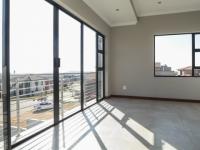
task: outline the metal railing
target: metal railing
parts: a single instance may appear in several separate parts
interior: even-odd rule
[[[21,132],[34,126],[38,124],[33,123],[25,126],[22,124],[27,124],[27,120],[23,120],[27,117],[24,115],[28,112],[34,113],[36,111],[34,107],[37,103],[41,101],[42,98],[46,97],[46,100],[53,104],[53,75],[43,75],[41,78],[41,75],[34,75],[34,78],[38,79],[31,79],[31,75],[24,75],[22,76],[14,77],[11,76],[10,90],[11,106],[11,123],[13,127],[14,125],[15,130],[15,134],[11,136],[20,136]],[[76,107],[80,102],[80,73],[66,73],[64,74],[60,74],[59,88],[60,90],[60,105],[61,117],[64,118],[65,110],[67,111],[72,108]],[[84,73],[84,93],[85,103],[96,98],[96,73]],[[53,108],[48,109],[51,113],[43,112],[42,111],[39,113],[44,113],[51,114],[52,112]],[[28,76],[29,80],[23,81],[23,76],[24,78]],[[73,102],[72,106],[69,106],[69,102]],[[36,119],[31,117],[32,113],[29,117],[29,119]],[[2,106],[0,106],[0,110],[2,110]],[[54,116],[53,115],[48,118],[46,119],[51,119],[49,118]],[[2,92],[0,89],[0,94]],[[43,120],[38,121],[44,121]]]

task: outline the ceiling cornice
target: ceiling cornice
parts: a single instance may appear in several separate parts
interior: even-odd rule
[[[159,15],[168,15],[173,14],[188,13],[198,11],[200,11],[199,9],[190,9],[188,10],[174,11],[170,11],[158,12],[160,11],[149,13],[143,13],[139,14],[139,17],[156,16]]]

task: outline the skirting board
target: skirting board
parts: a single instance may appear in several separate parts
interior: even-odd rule
[[[109,97],[121,98],[136,99],[149,100],[164,101],[168,101],[181,102],[185,102],[196,103],[200,103],[200,100],[185,99],[170,98],[166,98],[154,97],[148,97],[138,96],[134,96],[120,95],[112,95]]]

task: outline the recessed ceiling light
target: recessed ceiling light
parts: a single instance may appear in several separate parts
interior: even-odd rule
[[[157,4],[160,4],[158,5],[162,4],[162,1],[158,1]]]
[[[115,11],[119,11],[118,7],[116,10],[115,8]]]

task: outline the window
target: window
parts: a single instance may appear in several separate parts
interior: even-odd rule
[[[60,113],[61,119],[62,119],[68,115],[75,112],[75,111],[80,110],[81,92],[80,83],[81,85],[80,78],[80,35],[81,35],[80,31],[81,23],[71,17],[65,13],[61,11],[59,11],[59,56],[61,61],[60,68],[60,76],[59,74],[60,82]]]
[[[199,49],[196,49],[200,46],[198,44],[199,38],[198,34],[192,33],[191,34],[187,34],[167,35],[161,35],[155,36],[154,40],[155,44],[155,67],[154,65],[155,76],[178,77],[186,77],[199,76],[200,74],[200,60],[200,53]]]
[[[200,52],[196,52],[195,55],[195,66],[200,67]]]
[[[104,88],[104,83],[105,75],[103,69],[104,71],[104,65],[105,67],[104,60],[104,37],[100,35],[97,35],[98,42],[97,47],[97,52],[98,58],[97,56],[98,62],[97,66],[98,74],[97,73],[98,81],[98,100],[101,100],[104,96],[105,95],[104,91],[105,93]]]
[[[101,100],[104,96],[104,89],[103,91],[104,88],[103,87],[104,83],[103,85],[104,81],[104,76],[103,71],[98,71],[98,100]]]
[[[102,68],[103,66],[103,54],[99,53],[98,54],[98,67]]]
[[[42,132],[46,131],[48,128],[62,120],[74,115],[77,112],[93,104],[104,97],[104,84],[105,76],[104,71],[105,67],[104,56],[104,36],[89,25],[85,23],[80,19],[70,13],[62,7],[47,1],[35,0],[17,0],[19,1],[3,0],[10,5],[10,10],[8,5],[4,5],[5,15],[5,35],[11,36],[1,36],[0,43],[0,47],[2,47],[2,41],[6,48],[3,53],[7,54],[3,62],[6,68],[2,69],[2,63],[1,65],[0,72],[0,132],[6,134],[4,131],[11,131],[11,135],[4,138],[2,133],[0,136],[0,144],[6,143],[4,145],[0,145],[0,149],[4,147],[10,147],[14,148],[19,144],[24,142]],[[2,107],[3,103],[10,109],[10,113],[6,110],[8,121],[11,120],[11,125],[3,129],[3,125],[10,125],[7,123],[3,122]],[[2,101],[2,85],[4,85],[5,93],[9,93],[6,101]],[[2,2],[0,3],[0,16],[2,17]],[[2,32],[2,19],[0,17],[0,32]],[[0,64],[2,62],[2,49],[0,49]],[[8,80],[10,76],[10,88],[6,82],[1,83]],[[2,70],[5,76],[2,77]]]
[[[102,36],[98,36],[98,50],[103,50],[103,37]]]
[[[200,34],[199,33],[197,34],[193,34],[193,39],[194,43],[192,44],[194,44],[193,48],[194,47],[193,51],[194,61],[193,59],[194,65],[193,69],[194,67],[194,76],[200,76]]]
[[[84,71],[84,102],[86,107],[95,103],[96,101],[96,32],[89,28],[88,26],[84,25],[84,44],[83,42],[84,47],[83,51],[84,55],[83,59],[84,61],[84,67],[83,65]]]
[[[53,123],[53,54],[53,7],[45,1],[37,0],[15,0],[10,2],[10,18],[11,22],[10,29],[10,83],[11,87],[10,92],[10,98],[11,102],[10,106],[11,110],[11,132],[13,140],[12,139],[12,144],[37,132],[38,131],[47,127]],[[33,132],[28,132],[31,128]]]
[[[200,49],[200,34],[196,34],[195,37],[195,49]]]

